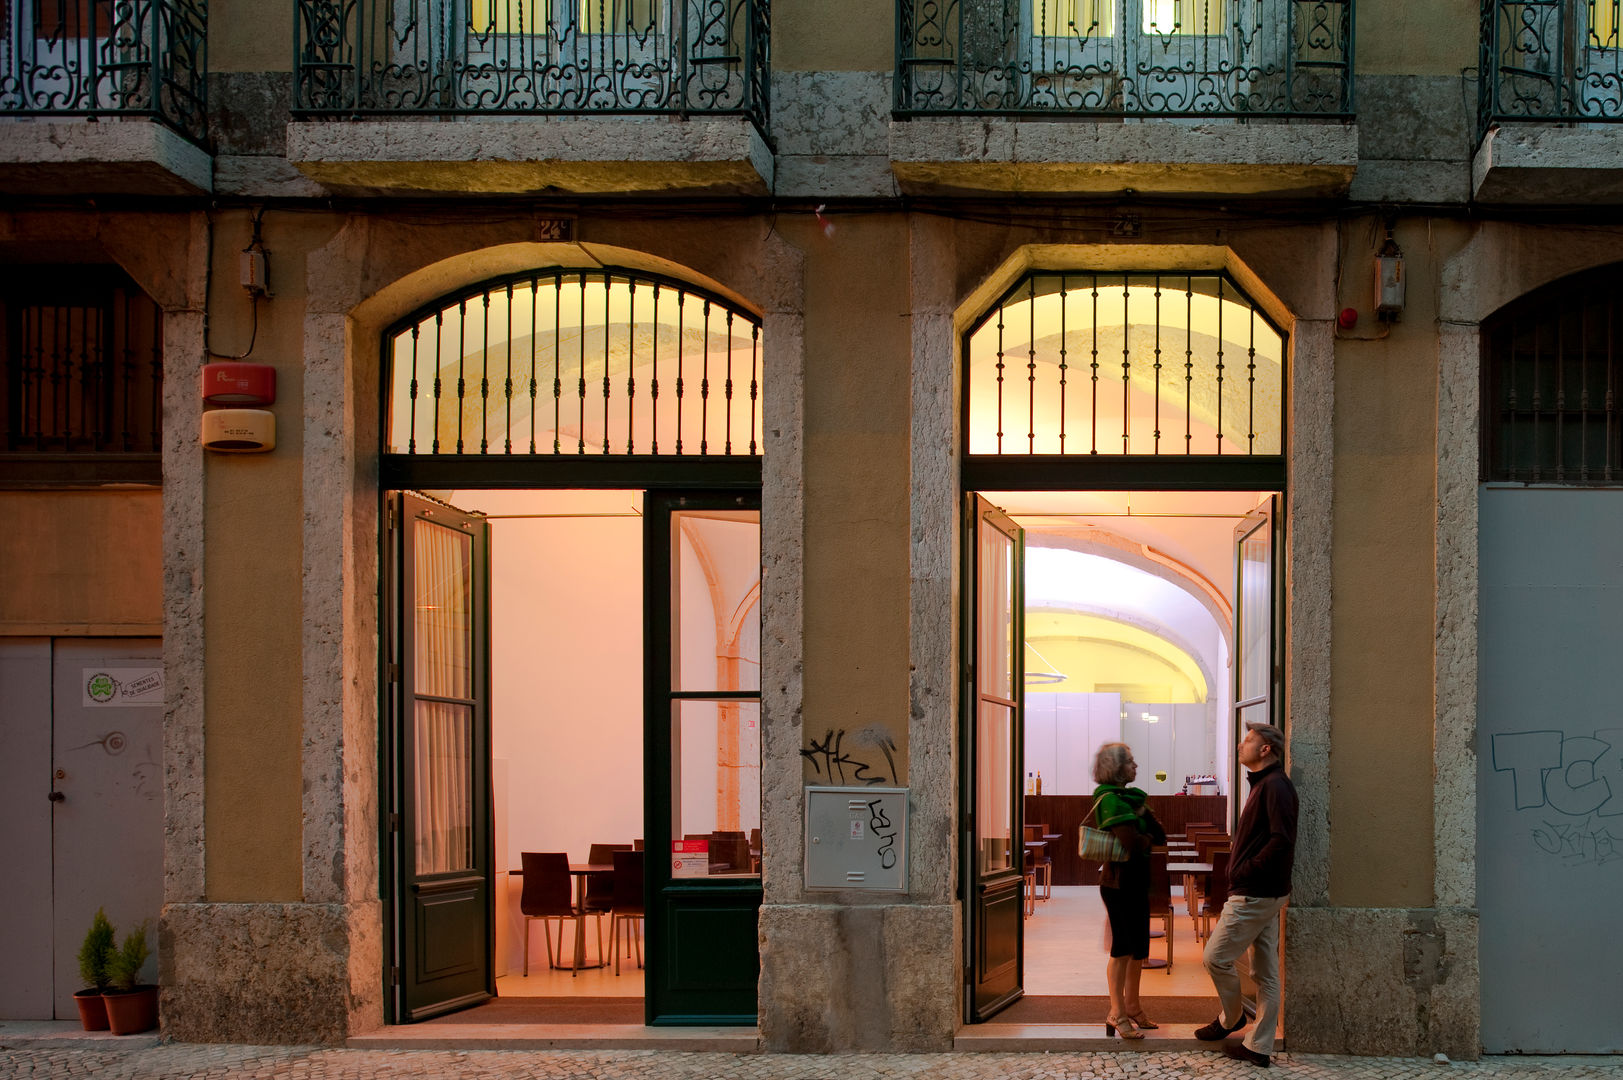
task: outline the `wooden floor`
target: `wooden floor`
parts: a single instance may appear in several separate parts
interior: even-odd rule
[[[1025,990],[1028,995],[1105,995],[1105,914],[1095,886],[1054,887],[1052,899],[1038,902],[1035,915],[1025,921]],[[616,978],[612,967],[587,969],[572,978],[569,971],[548,971],[539,923],[535,925],[529,978],[521,976],[517,967],[497,979],[499,997],[634,997],[643,995],[643,971],[622,956],[621,975]],[[1201,944],[1195,940],[1191,920],[1183,914],[1175,921],[1173,969],[1144,971],[1141,990],[1145,996],[1211,996],[1212,986],[1201,964]],[[596,942],[588,921],[587,961],[596,961]],[[1159,938],[1151,942],[1151,957],[1165,956],[1165,944]],[[566,931],[564,949],[572,955],[573,942]]]

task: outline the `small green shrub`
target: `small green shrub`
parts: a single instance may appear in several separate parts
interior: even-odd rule
[[[146,932],[148,924],[144,921],[126,933],[124,940],[112,957],[111,962],[112,983],[119,989],[130,990],[137,985],[141,970],[150,954]]]
[[[111,966],[115,951],[113,927],[102,909],[98,909],[78,953],[79,974],[87,987],[102,991],[107,987],[111,978]]]

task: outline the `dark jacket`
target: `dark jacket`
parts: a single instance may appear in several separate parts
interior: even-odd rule
[[[1152,846],[1166,843],[1164,830],[1145,802],[1146,794],[1142,789],[1100,785],[1095,791],[1095,797],[1106,796],[1098,801],[1093,815],[1101,827],[1110,830],[1130,856],[1126,862],[1106,862],[1101,865],[1100,887],[1149,892],[1149,857]]]
[[[1294,786],[1277,762],[1248,775],[1251,788],[1233,839],[1229,873],[1229,891],[1231,895],[1258,897],[1282,897],[1290,894],[1298,813],[1298,801]]]

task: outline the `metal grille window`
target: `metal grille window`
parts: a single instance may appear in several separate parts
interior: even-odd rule
[[[1352,111],[1353,0],[897,0],[899,28],[895,108],[900,115],[979,114],[1017,115],[1084,114],[1111,116],[1279,116],[1348,117]]]
[[[197,143],[206,137],[206,2],[199,0],[9,0],[0,7],[0,114],[116,116],[145,115],[162,121]]]
[[[389,451],[409,455],[577,455],[755,456],[760,454],[762,365],[760,320],[719,298],[662,278],[616,269],[577,270],[556,268],[489,283],[417,313],[395,329],[385,345],[390,366]]]
[[[342,118],[366,114],[725,114],[750,116],[763,132],[767,123],[770,23],[766,0],[295,0],[294,113]]]
[[[1623,347],[1623,316],[1616,298],[1623,285],[1623,267],[1611,267],[1554,284],[1519,300],[1482,324],[1484,386],[1482,475],[1484,480],[1585,486],[1623,483],[1623,418],[1619,414],[1618,395],[1623,382],[1617,351]]]
[[[1484,134],[1494,124],[1545,120],[1623,121],[1623,50],[1618,39],[1620,0],[1485,0],[1482,10],[1480,103],[1479,124]]]
[[[0,296],[5,332],[0,361],[0,451],[29,454],[158,454],[161,450],[162,348],[161,314],[156,304],[120,274],[87,267],[30,268],[7,275]]]
[[[1283,451],[1286,336],[1230,281],[1222,274],[1137,274],[1037,273],[1019,282],[967,335],[968,452],[972,455],[1280,455]]]

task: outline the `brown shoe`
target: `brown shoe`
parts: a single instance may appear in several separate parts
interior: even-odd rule
[[[1219,1041],[1244,1027],[1246,1022],[1246,1016],[1242,1013],[1241,1017],[1234,1027],[1227,1027],[1222,1024],[1220,1016],[1210,1023],[1196,1030],[1195,1034],[1197,1038],[1203,1041]]]

